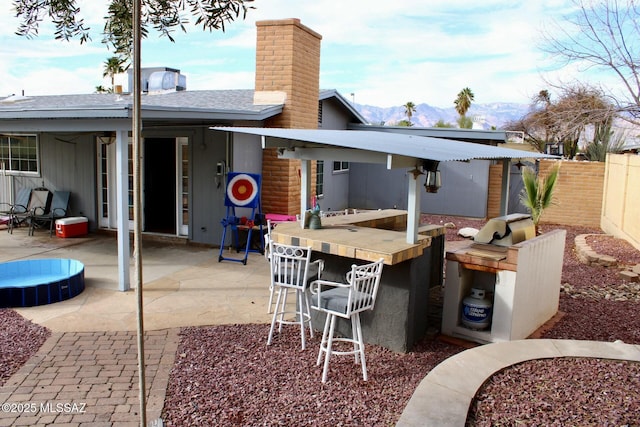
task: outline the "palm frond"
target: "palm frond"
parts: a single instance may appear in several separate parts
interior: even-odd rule
[[[520,201],[530,212],[533,222],[537,226],[544,210],[550,206],[553,202],[553,195],[559,174],[560,163],[556,163],[552,168],[546,178],[539,176],[533,168],[525,167],[522,171],[523,189],[520,195]]]
[[[540,195],[540,204],[543,210],[550,206],[553,202],[553,194],[555,186],[556,185],[559,173],[560,163],[556,163],[549,173],[546,178],[543,179],[543,190]]]

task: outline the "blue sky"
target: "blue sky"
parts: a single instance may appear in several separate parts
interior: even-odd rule
[[[320,84],[323,89],[333,88],[357,103],[386,107],[412,102],[450,108],[458,92],[465,87],[473,89],[476,103],[505,102],[527,103],[540,89],[547,88],[544,78],[554,81],[586,78],[587,74],[574,66],[560,69],[537,48],[541,28],[547,28],[572,10],[572,2],[567,0],[487,0],[473,4],[467,0],[396,0],[392,2],[377,0],[255,0],[246,20],[228,24],[226,33],[203,31],[199,28],[190,28],[187,34],[176,32],[174,44],[153,34],[143,41],[142,65],[178,68],[187,76],[187,89],[246,89],[254,87],[256,20],[298,18],[302,23],[322,35]],[[78,0],[83,17],[92,28],[93,42],[81,46],[78,42],[54,41],[51,27],[46,25],[41,28],[39,37],[30,40],[14,35],[18,25],[9,0],[3,0],[0,7],[0,97],[13,94],[38,95],[93,92],[98,85],[110,86],[108,79],[102,77],[105,60],[112,55],[100,41],[107,1]],[[590,72],[590,77],[601,83],[605,78]]]

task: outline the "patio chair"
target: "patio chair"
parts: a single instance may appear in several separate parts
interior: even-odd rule
[[[347,208],[343,210],[331,211],[321,211],[321,217],[327,217],[340,216],[354,214],[358,213],[357,209],[355,209]]]
[[[11,231],[14,213],[19,214],[28,212],[29,201],[31,194],[31,189],[26,187],[20,189],[13,203],[0,203],[0,222],[7,224],[7,232]]]
[[[324,265],[322,260],[311,261],[311,248],[298,246],[280,244],[270,241],[271,287],[277,292],[277,296],[268,338],[267,345],[271,345],[276,323],[279,323],[278,333],[282,333],[282,324],[300,324],[302,349],[306,348],[305,324],[308,324],[310,337],[314,337],[311,325],[311,318],[308,289],[310,281],[319,278]],[[295,291],[296,297],[295,308],[287,307],[287,298],[289,289]],[[294,320],[286,316],[295,315]],[[310,274],[310,268],[313,264],[314,268]]]
[[[363,379],[367,380],[367,374],[365,356],[365,349],[360,320],[360,313],[374,308],[383,267],[383,258],[376,262],[358,266],[354,265],[346,275],[348,283],[341,283],[322,280],[314,280],[310,287],[312,295],[312,308],[326,314],[326,318],[317,361],[318,366],[321,362],[324,353],[324,364],[322,376],[322,383],[327,381],[329,362],[332,355],[354,355],[356,364],[360,363],[362,367]],[[342,317],[351,321],[351,337],[334,337],[335,326],[337,317]],[[344,342],[352,345],[351,350],[333,350],[333,342]]]
[[[29,220],[30,226],[30,230],[29,234],[33,235],[35,228],[44,228],[47,224],[49,227],[50,236],[53,235],[55,220],[68,216],[68,211],[70,195],[70,191],[54,191],[49,207],[45,206],[36,206],[31,212],[31,216]]]
[[[51,192],[45,188],[42,187],[31,190],[30,194],[30,198],[25,210],[19,209],[22,211],[13,213],[8,232],[13,233],[13,229],[23,224],[26,224],[30,226],[30,221],[33,211],[38,207],[43,207],[48,210],[51,202]],[[28,234],[31,234],[30,229]]]
[[[328,217],[339,216],[348,215],[349,213],[349,209],[344,209],[346,210],[328,211],[321,211],[321,217]]]

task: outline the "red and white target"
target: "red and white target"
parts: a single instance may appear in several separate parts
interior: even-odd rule
[[[227,197],[232,205],[242,207],[252,205],[259,193],[259,185],[256,179],[251,174],[243,173],[239,173],[234,176],[230,175],[227,187]]]

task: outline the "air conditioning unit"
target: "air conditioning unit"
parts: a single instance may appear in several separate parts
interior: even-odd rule
[[[142,92],[154,92],[159,93],[171,91],[182,91],[186,90],[186,76],[180,74],[180,70],[167,67],[150,67],[150,68],[141,68],[141,88]],[[128,88],[129,92],[133,92],[133,74],[131,68],[128,72]]]
[[[178,73],[167,71],[157,71],[159,72],[154,72],[149,76],[148,85],[148,92],[151,93],[155,92],[178,91],[186,90],[186,77]]]

